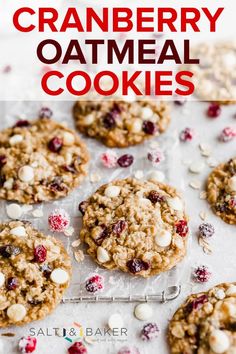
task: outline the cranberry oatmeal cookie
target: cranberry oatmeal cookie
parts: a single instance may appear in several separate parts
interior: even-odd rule
[[[236,283],[226,283],[215,286],[207,292],[203,292],[198,294],[190,295],[185,302],[177,311],[170,322],[168,336],[171,354],[218,354],[222,353],[227,354],[235,354],[236,346]]]
[[[86,168],[89,158],[86,147],[74,131],[50,119],[43,118],[35,121],[19,121],[12,127],[0,132],[0,199],[15,200],[19,202],[28,204],[57,199],[66,196],[69,192],[80,184],[86,174]]]
[[[106,145],[110,147],[125,147],[141,143],[148,138],[158,135],[166,130],[170,120],[169,109],[166,103],[154,101],[136,101],[132,102],[124,101],[78,101],[74,107],[74,116],[77,128],[81,132],[89,136],[97,139],[101,141]]]
[[[29,222],[13,221],[9,223],[0,224],[0,327],[6,327],[12,325],[20,325],[28,323],[35,320],[40,320],[53,311],[62,299],[63,294],[68,286],[71,273],[71,266],[70,259],[63,246],[59,241],[50,236],[46,236],[32,227]]]
[[[181,198],[173,187],[153,181],[143,181],[130,178],[122,180],[117,180],[102,186],[87,200],[80,204],[80,209],[83,215],[83,225],[80,236],[82,240],[88,244],[88,252],[97,263],[108,269],[119,269],[130,274],[145,277],[152,276],[168,270],[175,266],[185,256],[186,250],[188,230],[187,219],[184,209],[184,204]]]
[[[208,201],[212,207],[213,211],[219,216],[226,222],[230,224],[236,224],[236,158],[234,158],[225,163],[220,164],[219,166],[215,168],[208,178],[207,185],[207,195]]]

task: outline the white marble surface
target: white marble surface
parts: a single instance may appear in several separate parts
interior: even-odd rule
[[[72,328],[75,321],[86,327],[104,328],[110,315],[117,312],[121,314],[124,320],[124,324],[128,331],[128,335],[123,343],[121,338],[97,337],[98,342],[92,345],[87,345],[88,352],[92,354],[116,354],[119,348],[125,345],[134,345],[138,347],[141,354],[152,354],[156,353],[167,354],[168,350],[166,343],[166,329],[168,321],[183,299],[192,291],[200,291],[220,282],[235,281],[235,249],[236,243],[235,226],[230,226],[214,216],[210,210],[206,201],[199,199],[199,191],[191,189],[188,185],[191,180],[201,180],[203,190],[206,176],[211,170],[206,163],[206,158],[201,156],[198,146],[199,142],[209,143],[212,148],[212,154],[219,162],[226,160],[235,155],[236,145],[236,140],[228,143],[219,143],[216,138],[222,129],[226,126],[236,126],[236,106],[223,107],[221,116],[216,119],[210,119],[205,116],[206,103],[187,103],[184,107],[173,106],[172,121],[170,129],[165,135],[167,139],[186,126],[193,127],[196,131],[196,136],[191,143],[182,144],[173,151],[173,164],[175,160],[203,161],[205,165],[204,171],[199,175],[189,174],[187,166],[179,161],[177,165],[179,170],[171,177],[178,179],[176,185],[183,181],[183,186],[188,212],[190,216],[190,223],[192,234],[187,261],[183,263],[183,268],[181,273],[183,290],[180,297],[171,303],[151,305],[154,312],[151,321],[156,322],[160,329],[160,337],[151,343],[145,343],[140,340],[139,335],[143,323],[133,317],[134,304],[80,304],[60,305],[54,313],[45,320],[17,329],[13,328],[0,331],[1,334],[8,332],[15,333],[15,337],[10,338],[1,337],[0,340],[4,342],[4,353],[17,353],[17,345],[19,337],[30,334],[30,328],[41,329],[45,333],[38,336],[38,345],[37,354],[54,353],[61,354],[65,353],[70,345],[65,339],[51,334],[54,328]],[[202,222],[198,214],[204,210],[207,214],[207,221],[213,223],[216,229],[216,233],[211,242],[213,250],[212,256],[205,255],[198,245],[196,234],[198,225]],[[190,284],[191,267],[199,263],[207,264],[212,268],[213,276],[210,282],[204,286]],[[5,209],[2,205],[1,214],[1,219],[4,218]],[[142,152],[143,147],[139,146],[137,151]],[[0,120],[5,123],[3,114]],[[48,337],[46,334],[48,328]]]

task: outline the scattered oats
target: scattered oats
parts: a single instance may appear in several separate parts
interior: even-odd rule
[[[190,187],[197,190],[198,188],[199,190],[201,186],[201,182],[196,180],[195,181],[191,181],[189,184]]]
[[[199,246],[201,246],[203,250],[203,252],[209,255],[212,254],[212,249],[208,241],[206,241],[206,239],[201,238],[203,237],[199,237],[198,240]]]
[[[143,178],[144,176],[144,174],[142,170],[137,170],[136,172],[135,170],[134,177],[139,180]]]
[[[199,214],[200,218],[204,221],[206,220],[207,214],[205,211],[201,211]]]
[[[81,243],[81,241],[82,240],[78,239],[74,241],[73,241],[71,246],[74,248],[78,247]]]
[[[209,167],[213,167],[213,168],[217,166],[218,164],[218,162],[215,158],[211,157],[207,159],[207,165],[208,163]]]
[[[182,163],[187,166],[191,164],[192,162],[192,160],[185,158],[183,160],[182,158]]]
[[[79,263],[84,260],[84,254],[82,250],[77,250],[79,251],[75,251],[74,254],[75,260]]]
[[[211,146],[207,143],[200,143],[199,145],[199,149],[202,151],[211,150]]]
[[[194,162],[190,165],[189,170],[192,173],[199,174],[204,168],[205,167],[203,162],[199,161],[196,161]]]
[[[69,227],[64,231],[64,235],[69,237],[73,235],[75,230],[74,229],[71,225],[70,227]]]
[[[206,191],[201,191],[199,195],[199,198],[203,200],[204,200],[207,198],[207,194]]]
[[[99,182],[101,179],[102,178],[100,174],[95,172],[96,173],[91,173],[90,176],[90,182],[93,183]]]
[[[155,149],[160,147],[159,143],[157,141],[153,141],[148,145],[153,149]]]
[[[38,218],[44,217],[43,216],[43,210],[41,209],[34,209],[32,213],[33,217]]]

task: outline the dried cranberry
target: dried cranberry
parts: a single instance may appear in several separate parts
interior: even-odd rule
[[[208,117],[213,118],[217,118],[221,113],[221,109],[220,105],[216,104],[217,103],[212,103],[208,108],[207,113]]]
[[[164,197],[160,195],[157,191],[153,190],[151,191],[150,192],[147,198],[154,204],[163,202],[165,200]]]
[[[109,228],[104,225],[101,225],[102,229],[101,233],[99,235],[96,239],[95,241],[97,245],[101,245],[104,239],[105,239],[110,236]]]
[[[63,167],[66,172],[71,172],[69,173],[75,174],[77,172],[74,166],[74,164],[70,164],[72,165],[67,165],[63,166]]]
[[[28,120],[18,120],[14,126],[14,128],[17,127],[23,128],[24,127],[29,127],[30,125],[30,124]]]
[[[180,100],[175,100],[174,103],[175,105],[182,106],[186,103],[186,100],[182,99]]]
[[[45,118],[50,119],[52,117],[53,113],[51,109],[47,107],[42,107],[39,113],[39,118],[42,118],[40,119]]]
[[[68,353],[71,354],[87,354],[87,350],[83,343],[81,342],[76,342],[68,349]]]
[[[103,286],[104,278],[99,275],[94,275],[86,281],[85,286],[86,290],[91,293],[95,293],[103,289],[104,285]]]
[[[18,279],[14,277],[11,277],[7,279],[7,281],[6,286],[8,290],[14,290],[19,286]]]
[[[208,301],[208,296],[204,294],[200,296],[195,299],[191,302],[187,304],[186,308],[188,312],[192,312],[193,310],[197,310],[202,307],[202,305]]]
[[[46,259],[47,255],[47,249],[42,245],[37,245],[39,246],[35,247],[34,252],[34,260],[39,263],[43,263]]]
[[[41,265],[39,269],[40,269],[40,270],[46,278],[49,277],[52,271],[52,270],[51,266],[47,264],[42,264],[44,265]]]
[[[112,129],[116,126],[116,122],[114,116],[110,113],[108,113],[103,119],[103,124],[106,129]]]
[[[130,166],[130,164],[131,166],[134,160],[134,157],[133,156],[129,154],[124,154],[126,155],[122,155],[117,161],[118,165],[121,167],[126,168]]]
[[[150,135],[154,135],[157,129],[157,126],[151,121],[147,121],[147,120],[143,122],[143,124],[142,128],[145,133]]]
[[[5,155],[0,155],[0,168],[1,168],[7,163],[7,159]]]
[[[49,150],[56,153],[60,151],[61,150],[63,146],[63,142],[61,138],[55,137],[53,138],[49,141],[48,146]]]
[[[18,247],[11,245],[8,245],[0,247],[0,255],[4,257],[5,258],[10,258],[12,256],[16,256],[21,253],[21,249]]]
[[[117,236],[118,236],[125,230],[127,226],[127,222],[124,220],[119,220],[113,225],[112,230]]]
[[[156,323],[149,323],[145,325],[144,326],[141,332],[141,339],[145,341],[153,340],[155,338],[159,335],[159,329]]]
[[[65,185],[63,185],[62,179],[58,177],[57,179],[57,177],[49,184],[49,188],[54,192],[61,192],[65,190]]]
[[[175,224],[176,232],[177,233],[182,237],[186,237],[187,234],[189,229],[188,226],[187,221],[185,220],[180,220]]]
[[[129,260],[126,264],[130,272],[134,274],[140,272],[144,270],[148,270],[150,267],[149,263],[146,262],[140,259],[131,259],[133,260]]]
[[[80,212],[81,212],[82,215],[85,215],[86,210],[88,206],[88,202],[87,201],[83,201],[79,204],[79,208],[78,206]]]

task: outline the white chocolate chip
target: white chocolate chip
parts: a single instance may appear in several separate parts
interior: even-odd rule
[[[167,200],[169,207],[173,209],[174,210],[178,211],[182,211],[183,209],[183,202],[179,197],[175,197],[173,198],[168,198]]]
[[[231,285],[226,291],[226,296],[236,296],[236,286],[235,285]]]
[[[213,330],[209,337],[209,343],[210,347],[214,353],[220,354],[225,352],[225,351],[229,349],[230,345],[230,343],[229,339],[227,335],[224,331],[220,330]]]
[[[9,139],[10,146],[11,144],[12,146],[19,143],[23,141],[23,136],[18,134],[13,136]]]
[[[64,270],[60,268],[57,268],[53,270],[50,276],[51,279],[54,283],[59,284],[64,284],[68,282],[69,280],[69,274]]]
[[[91,125],[94,121],[94,115],[92,114],[88,114],[90,115],[85,116],[83,120],[83,124],[87,126]]]
[[[97,250],[97,258],[100,263],[104,263],[109,261],[110,259],[110,257],[108,253],[103,247],[99,246]]]
[[[142,321],[144,321],[148,320],[152,317],[153,313],[151,306],[146,303],[144,303],[136,306],[134,312],[136,318]]]
[[[137,118],[135,119],[134,119],[131,125],[131,132],[136,133],[138,133],[142,131],[142,120],[141,120]]]
[[[123,319],[120,314],[116,313],[114,314],[113,314],[109,317],[108,321],[108,325],[111,330],[116,329],[121,329],[123,327],[124,323]]]
[[[13,189],[14,179],[12,178],[10,178],[4,182],[3,187],[8,190],[12,190]]]
[[[0,274],[0,289],[5,283],[5,276],[1,271]]]
[[[141,118],[144,119],[148,119],[152,117],[153,115],[154,114],[152,109],[148,107],[143,107],[140,112]]]
[[[75,138],[73,134],[69,132],[64,132],[63,137],[63,144],[66,146],[70,146],[74,144],[75,142]]]
[[[115,186],[111,185],[112,186],[109,186],[106,188],[104,193],[105,195],[106,196],[110,198],[113,198],[119,196],[120,192],[120,188],[119,186]]]
[[[21,304],[12,304],[7,310],[7,315],[11,321],[12,320],[14,322],[18,322],[23,320],[23,319],[26,315],[27,312],[25,307]]]
[[[165,178],[165,176],[163,172],[161,171],[154,170],[152,171],[148,174],[148,179],[150,180],[152,179],[158,182],[163,182]]]
[[[158,246],[162,247],[166,247],[170,245],[172,240],[172,235],[169,231],[165,230],[161,230],[155,237],[155,241]]]
[[[20,237],[24,237],[28,234],[26,234],[26,230],[23,226],[19,226],[17,227],[16,227],[10,230],[10,234],[16,236]]]
[[[21,206],[17,204],[13,203],[6,206],[6,211],[9,218],[14,219],[19,219],[21,217],[23,212]]]
[[[26,166],[21,167],[18,172],[18,176],[22,182],[31,182],[34,178],[34,169],[30,166],[26,165]]]
[[[224,299],[226,295],[225,294],[225,293],[223,289],[216,289],[214,293],[215,297],[219,300],[220,300]]]
[[[229,188],[232,192],[236,192],[236,175],[232,177],[231,177],[228,182],[228,186]]]
[[[189,170],[192,173],[198,174],[199,173],[204,169],[204,163],[200,161],[196,162],[195,162],[190,165]]]

